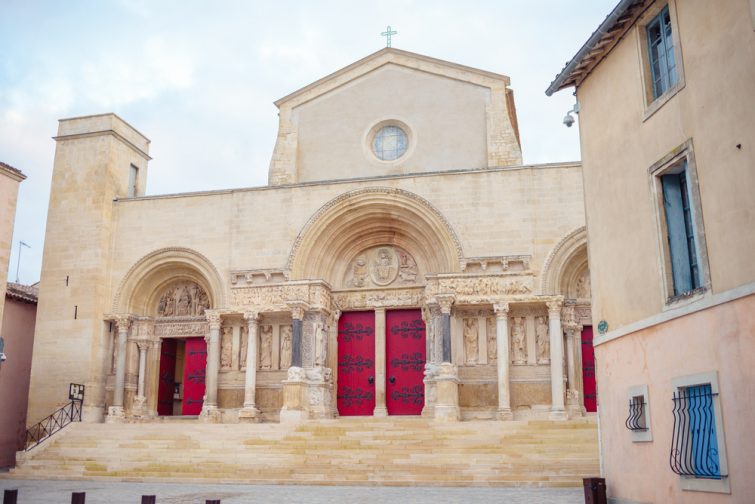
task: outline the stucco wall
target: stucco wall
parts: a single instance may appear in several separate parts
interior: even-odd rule
[[[20,181],[25,177],[19,173],[6,168],[0,164],[0,320],[3,320],[3,301],[5,298],[6,286],[10,255],[12,249],[12,245],[14,222],[16,212],[17,198]],[[0,337],[2,333],[0,330]]]
[[[671,151],[691,138],[699,182],[712,292],[721,292],[755,280],[755,262],[751,259],[755,244],[755,169],[755,117],[750,106],[755,78],[755,36],[747,0],[726,2],[684,1],[671,3],[672,20],[680,43],[685,84],[681,90],[647,118],[641,71],[640,27],[634,26],[578,88],[586,205],[593,292],[601,293],[593,300],[594,321],[607,320],[611,331],[659,312],[664,308],[666,297],[660,265],[661,238],[656,222],[656,201],[652,193],[648,169]]]
[[[487,166],[486,104],[491,100],[490,89],[470,83],[439,76],[391,64],[387,64],[342,87],[294,109],[299,134],[298,163],[300,182],[464,168],[483,168]],[[381,121],[394,119],[404,122],[409,138],[409,151],[395,162],[381,162],[371,152],[371,129]]]
[[[5,309],[2,321],[2,330],[5,340],[5,352],[9,359],[0,365],[0,468],[15,465],[15,453],[18,447],[17,443],[19,434],[23,434],[26,424],[26,415],[32,357],[36,312],[36,305],[5,297]]]
[[[755,492],[755,481],[752,464],[752,448],[755,444],[755,410],[752,405],[755,394],[755,369],[752,364],[752,357],[755,353],[755,294],[645,329],[597,346],[596,351],[600,427],[603,458],[609,496],[636,502],[684,502],[688,503],[749,502]],[[732,495],[680,490],[680,478],[669,467],[673,422],[672,380],[677,377],[717,370],[725,441],[718,439],[719,448],[725,442]],[[623,425],[628,415],[628,387],[648,384],[651,421],[652,442],[633,443],[630,431]]]

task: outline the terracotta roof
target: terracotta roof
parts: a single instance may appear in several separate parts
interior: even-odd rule
[[[38,299],[39,283],[36,283],[32,285],[25,285],[12,282],[7,283],[6,297],[20,301],[36,304]]]
[[[569,60],[544,93],[549,96],[562,89],[573,86],[578,86],[611,50],[635,22],[652,0],[621,0],[570,61]]]
[[[1,161],[0,162],[0,172],[6,171],[11,176],[15,175],[20,181],[26,179],[26,177],[22,171],[7,164]]]

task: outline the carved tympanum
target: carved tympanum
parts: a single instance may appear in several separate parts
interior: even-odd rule
[[[183,281],[173,284],[165,290],[159,299],[157,311],[157,317],[192,316],[203,316],[205,312],[210,306],[209,297],[203,288],[196,283],[191,281]]]
[[[359,253],[350,263],[343,281],[344,286],[349,288],[382,287],[395,284],[400,285],[410,285],[418,283],[420,274],[416,261],[409,253],[399,247],[385,245],[370,248]]]

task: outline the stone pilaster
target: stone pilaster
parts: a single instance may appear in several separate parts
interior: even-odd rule
[[[221,318],[220,314],[215,311],[208,310],[206,313],[209,329],[209,331],[205,338],[207,345],[207,359],[205,385],[205,396],[200,418],[207,422],[220,422],[220,413],[217,408],[218,376],[220,364],[220,336]]]
[[[256,422],[260,420],[260,413],[256,406],[256,385],[258,353],[258,332],[260,315],[256,312],[247,312],[244,315],[248,328],[248,333],[245,377],[244,400],[243,408],[239,412],[239,421]]]
[[[577,353],[579,349],[581,335],[582,325],[576,321],[573,305],[565,306],[562,311],[562,325],[566,338],[567,387],[567,391],[566,395],[567,401],[567,410],[572,414],[581,415],[585,413],[580,401],[579,382],[578,376],[579,370],[577,367],[579,360]]]
[[[442,324],[442,315],[440,305],[432,302],[427,304],[426,315],[426,324],[428,337],[427,354],[423,380],[425,397],[421,416],[434,417],[434,410],[437,398],[436,379],[439,368],[440,358],[442,354],[442,338],[440,329]]]
[[[145,340],[138,340],[136,343],[139,355],[138,358],[138,370],[137,393],[132,408],[132,414],[136,417],[141,417],[146,416],[147,410],[145,392],[145,384],[147,357],[147,352],[150,346],[150,342]]]
[[[126,364],[126,354],[128,334],[132,319],[129,315],[119,315],[114,318],[117,328],[115,378],[113,397],[113,403],[108,410],[107,422],[117,422],[125,417],[124,407],[124,403]]]
[[[512,420],[513,416],[510,405],[510,358],[509,353],[510,347],[508,331],[508,319],[509,307],[508,303],[495,303],[494,308],[496,320],[496,348],[498,392],[498,403],[497,418],[500,420]]]
[[[304,313],[308,307],[307,303],[300,301],[292,301],[287,303],[291,310],[292,318],[292,367],[296,367],[301,368],[303,364],[302,346],[303,326]]]
[[[550,419],[567,419],[564,404],[564,382],[563,361],[564,357],[563,340],[563,335],[561,325],[561,312],[562,300],[557,300],[546,303],[548,308],[549,326],[550,352],[551,384],[552,403]]]
[[[383,417],[387,416],[386,397],[386,316],[384,308],[375,308],[375,315],[375,406],[373,415],[377,417]]]

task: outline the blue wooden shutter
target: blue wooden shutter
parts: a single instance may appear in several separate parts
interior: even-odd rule
[[[692,274],[689,262],[689,252],[682,195],[682,185],[679,174],[661,175],[666,222],[675,296],[693,289]]]
[[[695,476],[720,479],[720,468],[714,411],[710,384],[706,384],[687,388],[689,410],[691,449],[692,464]]]

